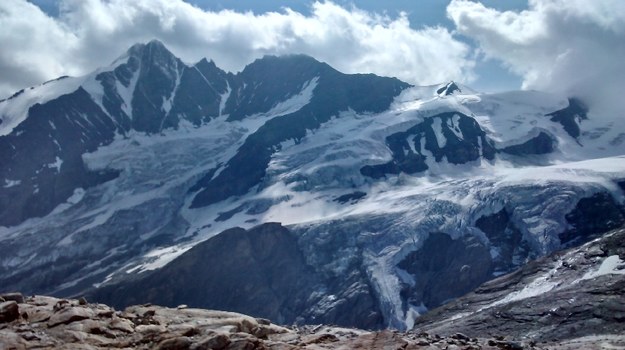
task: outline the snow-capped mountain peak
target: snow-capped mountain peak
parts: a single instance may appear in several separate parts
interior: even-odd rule
[[[229,247],[244,247],[250,243],[291,247],[293,251],[283,259],[298,273],[311,273],[305,281],[304,294],[283,322],[313,322],[321,315],[343,314],[347,305],[367,305],[354,317],[341,318],[346,324],[359,318],[365,327],[409,327],[419,314],[533,258],[587,239],[589,227],[606,230],[625,221],[622,210],[625,164],[621,145],[625,140],[623,126],[603,124],[566,97],[529,90],[485,95],[455,82],[418,88],[395,79],[366,74],[344,74],[308,56],[266,57],[254,61],[238,74],[225,73],[208,59],[187,66],[158,42],[136,45],[111,65],[84,77],[60,79],[26,91],[0,103],[0,226],[0,273],[0,284],[28,292],[70,294],[149,275],[175,260],[196,256],[200,242],[219,251],[221,242]],[[242,249],[252,261],[263,258],[269,274],[277,273],[283,260],[254,255],[259,249]],[[247,236],[264,231],[270,241]],[[427,293],[423,285],[436,286]]]

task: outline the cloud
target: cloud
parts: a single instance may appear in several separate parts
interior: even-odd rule
[[[218,66],[230,71],[238,71],[253,60],[266,54],[304,53],[326,62],[340,70],[349,73],[364,72],[396,77],[415,84],[434,84],[452,79],[469,83],[473,78],[474,62],[470,47],[455,38],[445,27],[427,27],[417,30],[411,28],[406,15],[402,14],[394,18],[361,10],[355,7],[345,8],[330,2],[313,2],[309,16],[288,9],[260,14],[245,13],[223,10],[218,12],[206,11],[179,0],[61,0],[60,15],[54,18],[48,16],[37,7],[23,0],[1,0],[0,5],[0,45],[0,71],[3,78],[0,84],[0,97],[18,89],[63,75],[81,75],[108,64],[134,43],[159,39],[186,62],[194,62],[204,57],[214,60]]]
[[[501,60],[512,72],[523,76],[523,88],[551,91],[580,97],[586,101],[596,113],[611,117],[625,117],[625,101],[622,97],[625,81],[625,0],[530,0],[528,10],[517,12],[509,11],[501,12],[484,6],[480,3],[464,0],[452,0],[447,9],[448,16],[455,23],[458,33],[475,39],[486,57]]]

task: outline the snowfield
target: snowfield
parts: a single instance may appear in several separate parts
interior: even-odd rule
[[[5,269],[24,269],[34,261],[72,255],[85,250],[120,257],[115,264],[105,264],[103,258],[83,268],[77,281],[88,279],[97,285],[133,274],[160,268],[195,245],[231,227],[250,228],[263,222],[281,222],[299,234],[322,234],[330,229],[350,232],[365,252],[363,258],[368,276],[381,301],[385,318],[393,327],[410,328],[416,316],[426,311],[424,305],[409,305],[407,310],[400,295],[401,285],[411,283],[410,276],[396,266],[407,254],[418,249],[430,232],[444,232],[456,238],[469,233],[487,242],[486,235],[474,226],[477,218],[508,208],[513,220],[536,255],[548,254],[561,246],[558,234],[569,227],[565,217],[580,199],[602,191],[610,192],[621,203],[625,200],[615,181],[625,179],[625,159],[621,129],[590,117],[581,124],[582,134],[577,141],[544,115],[567,106],[567,98],[532,91],[512,92],[501,94],[458,93],[442,97],[434,93],[439,86],[411,88],[403,92],[388,111],[377,114],[358,114],[351,110],[344,111],[316,130],[309,130],[304,139],[284,142],[272,158],[264,181],[245,194],[203,208],[189,209],[193,194],[188,191],[208,170],[217,169],[218,173],[250,134],[273,118],[299,110],[309,102],[318,82],[313,78],[298,93],[273,107],[269,112],[248,117],[240,121],[227,121],[227,115],[221,115],[199,127],[183,123],[177,130],[165,129],[159,136],[134,132],[117,137],[113,143],[82,157],[90,169],[118,169],[121,175],[114,180],[79,192],[46,217],[30,219],[18,226],[0,229],[0,241],[19,238],[30,243],[20,248],[18,255],[0,259],[0,266]],[[361,166],[390,162],[392,155],[385,142],[386,136],[405,130],[438,113],[454,111],[474,117],[498,148],[525,142],[541,131],[548,132],[557,142],[557,150],[550,155],[520,160],[512,156],[497,155],[492,162],[483,158],[460,166],[427,158],[429,169],[416,175],[388,175],[381,181],[360,175]],[[20,103],[0,102],[0,113],[3,117],[0,135],[6,135],[23,120],[27,106],[76,89],[83,80],[67,78],[25,92],[16,98]],[[551,288],[549,283],[537,280],[525,290],[509,296],[510,300],[524,298]],[[448,142],[442,131],[442,120],[436,117],[433,124],[439,148]],[[623,264],[612,257],[596,274],[613,273],[615,264]],[[362,198],[340,203],[336,198],[355,192],[366,193]],[[229,87],[222,97],[221,112],[231,91]],[[87,89],[100,105],[97,88]],[[450,128],[458,133],[457,118],[452,118]],[[15,180],[4,179],[3,187],[16,185]],[[71,281],[52,292],[60,292],[73,285]],[[131,93],[122,98],[131,106]],[[123,234],[113,237],[109,234],[121,230]],[[63,162],[48,165],[59,169]]]

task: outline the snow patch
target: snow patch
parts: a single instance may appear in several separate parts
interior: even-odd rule
[[[219,116],[222,116],[226,106],[227,101],[229,98],[232,91],[232,90],[228,82],[226,80],[227,87],[226,91],[222,94],[220,94],[220,101],[219,112]]]
[[[167,118],[172,107],[173,102],[176,96],[178,89],[180,85],[181,77],[178,67],[178,61],[175,61],[175,66],[176,66],[174,70],[176,75],[175,84],[171,94],[168,98],[163,97],[162,109],[164,110],[164,116],[159,127],[159,131],[162,132],[163,127],[164,123]],[[167,73],[164,68],[161,69],[166,73]]]
[[[591,271],[586,273],[581,279],[582,280],[592,279],[600,276],[612,274],[618,274],[625,275],[625,261],[621,259],[618,255],[613,255],[604,259],[602,263],[599,268],[595,271]]]
[[[9,188],[20,185],[21,184],[21,180],[14,180],[6,179],[4,180],[5,184],[4,183],[3,188]]]
[[[36,104],[44,104],[63,95],[71,93],[77,90],[85,79],[83,78],[66,77],[51,81],[38,86],[25,89],[21,92],[12,97],[0,102],[0,117],[2,121],[0,124],[0,136],[4,136],[9,134],[28,117],[30,107]]]
[[[434,132],[439,148],[444,148],[446,144],[446,138],[443,133],[442,126],[442,119],[437,117],[438,118],[433,118],[432,124],[432,128]]]
[[[126,270],[126,273],[141,273],[147,271],[154,270],[160,268],[164,266],[186,252],[194,246],[192,245],[187,245],[185,246],[176,246],[158,249],[152,251],[145,255],[144,257],[148,262],[137,266],[130,269]]]
[[[46,165],[47,167],[51,169],[55,169],[57,173],[59,173],[62,165],[63,164],[63,160],[57,156],[54,163],[50,163]]]
[[[538,296],[550,291],[558,286],[558,282],[550,281],[551,277],[557,272],[557,267],[545,274],[537,278],[522,289],[522,290],[513,292],[501,299],[493,303],[478,310],[477,312],[499,305]]]
[[[309,103],[313,95],[314,90],[318,83],[319,77],[314,77],[314,78],[306,82],[303,86],[301,91],[297,94],[284,101],[278,103],[272,107],[269,111],[263,114],[279,116],[293,113],[299,110],[303,107]]]
[[[134,92],[139,78],[139,71],[134,71],[128,87],[126,87],[118,81],[116,79],[116,89],[119,96],[123,102],[121,107],[125,114],[131,119],[133,118],[132,108],[132,104]]]

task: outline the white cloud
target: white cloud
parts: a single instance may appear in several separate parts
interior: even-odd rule
[[[6,95],[20,88],[60,76],[85,74],[100,66],[107,65],[134,43],[159,39],[186,62],[194,62],[204,57],[214,60],[219,67],[231,71],[238,71],[254,59],[266,54],[305,53],[348,73],[367,72],[396,77],[415,84],[434,84],[452,79],[465,82],[471,82],[474,63],[468,46],[454,38],[447,29],[440,27],[416,30],[411,28],[405,14],[394,18],[354,8],[345,8],[330,2],[314,2],[309,16],[287,9],[263,14],[241,13],[226,10],[217,12],[205,11],[180,0],[62,0],[59,18],[52,18],[24,0],[1,0],[0,5],[0,70],[3,78],[0,84],[0,96]]]
[[[518,12],[508,11],[502,12],[488,8],[479,3],[463,0],[452,0],[447,9],[448,16],[453,20],[459,33],[475,39],[486,56],[501,60],[514,72],[522,76],[524,88],[558,92],[585,99],[596,113],[612,117],[625,117],[625,101],[622,97],[625,83],[625,0],[530,0],[528,10]]]

